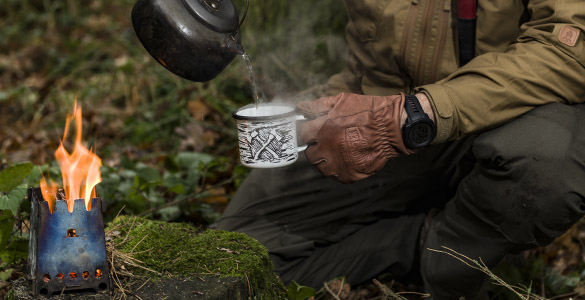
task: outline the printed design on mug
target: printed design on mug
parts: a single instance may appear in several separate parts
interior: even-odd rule
[[[283,123],[275,122],[262,122],[262,126],[254,126],[254,124],[239,124],[238,129],[240,133],[240,154],[242,161],[248,164],[263,162],[277,163],[295,159],[297,154],[296,147],[294,144],[294,137],[292,131],[292,122]]]

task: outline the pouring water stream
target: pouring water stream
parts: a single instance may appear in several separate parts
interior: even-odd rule
[[[255,79],[253,68],[253,66],[250,58],[246,51],[244,50],[242,45],[238,43],[236,46],[239,52],[244,60],[245,63],[248,71],[249,76],[250,84],[252,88],[254,102],[257,109],[260,102],[259,89]]]

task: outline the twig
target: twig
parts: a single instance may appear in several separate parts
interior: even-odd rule
[[[563,299],[564,298],[574,296],[580,294],[577,292],[569,292],[569,293],[558,295],[551,298],[549,300]]]
[[[407,300],[407,299],[395,293],[389,288],[385,285],[379,282],[378,280],[374,279],[373,280],[374,284],[376,284],[384,296],[383,299],[392,300]]]
[[[150,278],[148,278],[141,286],[136,289],[137,292],[139,290],[150,281]]]
[[[136,294],[129,291],[125,291],[125,294],[127,294],[135,297],[139,299],[139,300],[143,300],[141,297]]]
[[[148,237],[148,234],[147,234],[135,245],[134,246],[130,252],[130,254],[132,254],[136,247],[141,243],[142,243],[145,238]]]
[[[439,250],[427,248],[427,250],[444,254],[446,254],[460,261],[471,268],[481,271],[481,268],[472,265],[463,259],[457,256],[456,255],[446,251]],[[465,256],[460,254],[453,250],[444,246],[441,247],[444,248],[454,252],[459,255],[470,261],[474,262],[475,264],[479,264],[478,262],[469,258]]]
[[[127,234],[123,241],[120,243],[118,244],[120,245],[124,244],[128,238],[131,231],[137,218],[135,217],[134,217],[131,225],[129,229],[128,230]]]
[[[456,251],[445,246],[440,246],[448,251],[427,248],[427,250],[435,252],[440,253],[446,254],[458,260],[471,268],[475,269],[482,272],[490,277],[494,284],[499,285],[505,287],[511,291],[517,296],[521,299],[529,300],[531,296],[532,297],[538,300],[545,300],[545,298],[531,293],[529,288],[523,288],[516,286],[511,285],[507,283],[499,277],[493,273],[485,263],[480,258],[479,261],[472,259]],[[526,296],[521,293],[526,293]]]
[[[119,272],[117,271],[116,270],[114,262],[114,257],[121,257],[120,252],[115,249],[113,242],[108,245],[110,245],[109,249],[111,254],[110,265],[111,265],[110,270],[110,275],[114,283],[117,287],[119,291],[121,294],[120,299],[126,299],[126,295],[129,295],[134,296],[139,299],[141,299],[139,296],[132,293],[122,285],[122,283],[118,275]],[[130,272],[128,274],[131,276]],[[127,263],[129,263],[128,260]]]
[[[247,284],[250,298],[253,294],[253,292],[251,288],[250,281],[247,274],[248,273],[244,273],[245,281]]]
[[[66,288],[66,286],[64,286],[59,296],[59,299],[63,299],[62,298],[64,294],[64,292]]]
[[[156,271],[146,267],[140,265],[137,263],[145,263],[129,255],[122,252],[116,250],[115,256],[116,255],[117,256],[125,259],[124,262],[133,266],[141,268],[150,272],[152,272],[158,275],[162,275],[162,274]]]
[[[420,298],[427,298],[431,297],[431,295],[427,293],[411,292],[398,292],[395,294],[400,295],[409,295],[407,294],[414,295],[418,295],[422,297]]]
[[[135,255],[144,253],[152,251],[154,248],[148,248],[150,249],[146,249],[142,251],[134,252],[131,254]]]
[[[345,277],[343,277],[341,281],[340,287],[338,292],[337,295],[339,297],[343,289],[343,287],[345,283]]]
[[[206,165],[202,173],[201,179],[201,183],[200,186],[204,188],[205,188],[205,183],[207,182],[205,182],[207,177],[207,173],[209,169],[209,167],[210,166]]]
[[[112,244],[112,249],[110,263],[110,274],[113,280],[115,285],[119,288],[120,291],[124,294],[125,289],[122,286],[119,278],[117,275],[117,274],[114,263],[114,256],[115,256],[114,252],[115,250]]]
[[[125,208],[126,205],[123,205],[122,207],[118,212],[115,218],[117,218],[120,214]]]
[[[338,295],[337,295],[334,293],[333,292],[330,288],[326,282],[323,283],[325,289],[326,289],[329,294],[337,300],[341,300]]]
[[[203,265],[206,270],[211,274],[216,274],[214,273],[204,264],[205,265]]]

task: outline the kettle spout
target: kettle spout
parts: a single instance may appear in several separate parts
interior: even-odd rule
[[[232,52],[240,55],[245,53],[244,49],[240,42],[239,43],[239,38],[232,34],[229,34],[224,40],[222,44],[223,47],[229,50],[229,52]]]

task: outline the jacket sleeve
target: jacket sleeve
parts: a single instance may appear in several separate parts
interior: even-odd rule
[[[483,131],[507,122],[540,105],[555,102],[570,104],[585,102],[585,3],[581,0],[532,0],[527,4],[531,16],[530,20],[522,25],[519,37],[503,53],[487,53],[476,57],[466,65],[438,83],[418,87],[417,91],[426,93],[431,100],[435,113],[438,131],[435,143],[458,139],[466,135]]]

